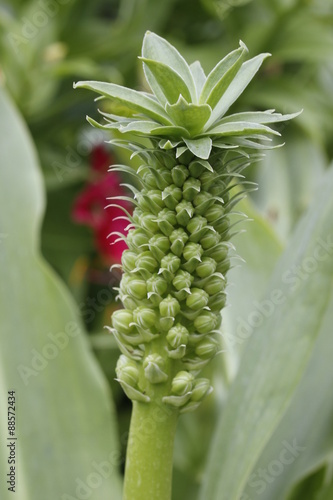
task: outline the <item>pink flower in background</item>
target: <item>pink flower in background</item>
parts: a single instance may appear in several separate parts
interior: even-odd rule
[[[115,235],[108,236],[115,231],[126,234],[125,228],[130,223],[124,219],[113,220],[120,216],[124,216],[124,212],[120,208],[114,207],[106,207],[111,201],[106,199],[109,197],[128,194],[120,187],[121,179],[116,172],[106,172],[109,166],[114,161],[102,145],[94,148],[91,159],[91,166],[94,173],[93,180],[88,182],[83,191],[79,194],[74,203],[72,214],[73,220],[79,223],[84,224],[92,228],[94,235],[95,246],[100,255],[107,264],[120,263],[122,252],[128,247],[124,241],[113,243],[119,237]],[[131,211],[131,206],[128,202],[120,200],[114,202],[124,207],[127,211]]]

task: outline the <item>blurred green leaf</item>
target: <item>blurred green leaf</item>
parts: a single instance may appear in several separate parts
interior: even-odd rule
[[[333,292],[332,288],[333,268],[333,239],[332,227],[333,205],[332,191],[333,187],[333,168],[324,178],[320,193],[299,225],[292,238],[276,269],[267,294],[260,308],[254,309],[253,323],[258,326],[247,345],[238,374],[231,388],[229,398],[223,413],[215,435],[201,495],[201,499],[222,500],[238,500],[262,451],[276,429],[292,399],[309,362],[317,341],[330,332],[333,319]],[[298,268],[302,271],[301,277],[297,272]]]
[[[44,193],[35,152],[24,124],[2,89],[0,89],[1,190],[0,233],[2,279],[0,284],[1,358],[1,427],[4,433],[7,426],[6,393],[10,390],[16,390],[17,406],[17,492],[21,500],[69,500],[88,493],[90,499],[112,498],[119,499],[121,494],[121,483],[118,471],[119,460],[114,413],[105,381],[90,351],[77,311],[69,294],[40,255],[38,237],[44,205]],[[8,492],[6,482],[1,481],[1,498],[11,498],[12,493]]]

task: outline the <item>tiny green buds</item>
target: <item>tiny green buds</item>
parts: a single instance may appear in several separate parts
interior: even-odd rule
[[[144,359],[143,366],[146,378],[148,379],[150,383],[155,384],[159,384],[167,381],[168,377],[167,373],[164,372],[165,366],[165,362],[163,357],[157,354],[150,354]]]
[[[76,86],[95,90],[100,96],[116,101],[118,114],[104,114],[106,123],[100,125],[89,119],[92,124],[106,130],[143,137],[145,142],[116,139],[111,142],[125,147],[143,162],[134,174],[142,188],[133,187],[135,209],[132,216],[125,210],[129,223],[126,240],[128,248],[122,255],[123,274],[119,288],[119,297],[126,309],[113,312],[111,329],[122,353],[116,369],[118,379],[127,395],[136,401],[166,405],[176,413],[194,410],[211,390],[209,380],[196,376],[221,349],[215,335],[221,323],[221,311],[226,303],[226,274],[231,265],[230,227],[235,223],[233,208],[241,194],[250,188],[243,176],[243,169],[256,159],[257,150],[266,148],[271,135],[279,135],[270,125],[290,119],[297,115],[282,115],[271,110],[258,112],[227,113],[237,98],[253,77],[268,54],[262,54],[246,62],[247,50],[244,44],[225,58],[206,76],[198,61],[191,68],[181,55],[167,41],[153,33],[146,32],[141,58],[152,95],[104,82],[79,82]],[[117,169],[129,173],[129,168],[117,165]],[[242,187],[237,194],[231,192],[236,185]]]
[[[168,342],[172,348],[176,349],[182,345],[186,345],[188,343],[189,337],[189,333],[187,329],[179,323],[170,329],[166,337],[166,338]]]
[[[159,261],[163,258],[168,251],[170,247],[170,243],[168,237],[160,233],[158,233],[151,237],[148,243],[149,249],[155,258]]]
[[[170,294],[159,304],[159,310],[162,317],[170,317],[175,318],[175,317],[180,311],[180,305],[177,299],[173,298]]]

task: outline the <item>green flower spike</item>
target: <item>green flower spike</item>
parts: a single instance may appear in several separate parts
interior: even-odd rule
[[[189,65],[174,47],[154,33],[147,32],[144,38],[141,58],[146,79],[152,93],[132,90],[115,84],[91,81],[77,83],[73,87],[93,90],[116,105],[117,114],[102,112],[103,124],[87,118],[93,126],[124,134],[124,139],[112,139],[111,144],[128,149],[142,160],[142,164],[136,172],[127,166],[112,166],[111,170],[122,170],[133,175],[141,189],[132,188],[134,209],[133,216],[124,211],[130,225],[126,240],[129,248],[122,256],[123,275],[118,294],[125,308],[113,314],[111,329],[122,353],[117,366],[117,378],[128,396],[134,403],[125,480],[125,500],[169,500],[171,487],[172,443],[178,413],[195,410],[211,390],[209,380],[197,377],[201,370],[219,352],[218,331],[221,321],[221,310],[226,304],[226,274],[230,266],[231,217],[235,205],[254,185],[245,181],[242,171],[259,157],[258,150],[272,148],[272,138],[281,135],[270,125],[294,118],[297,114],[282,115],[270,110],[262,112],[250,111],[227,115],[228,111],[255,75],[263,62],[270,54],[264,53],[245,61],[248,51],[244,44],[223,58],[207,76],[198,61]],[[158,429],[158,434],[141,431],[145,420]],[[137,142],[127,138],[126,132],[138,137]],[[168,474],[164,472],[168,460]]]

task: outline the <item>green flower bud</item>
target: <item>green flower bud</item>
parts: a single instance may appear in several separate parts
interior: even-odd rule
[[[216,271],[222,273],[224,276],[230,268],[230,260],[228,257],[217,264],[217,266]]]
[[[227,298],[226,294],[222,292],[215,295],[211,296],[209,300],[208,305],[212,312],[218,312],[222,310],[225,306]]]
[[[143,181],[144,185],[148,187],[150,189],[155,189],[158,187],[156,181],[156,179],[152,172],[150,168],[146,166],[143,166],[143,169],[141,166],[138,170],[138,174],[139,173]]]
[[[222,194],[225,190],[227,186],[226,185],[224,181],[220,179],[216,179],[209,189],[209,191],[212,195],[213,196],[221,196]]]
[[[223,275],[219,273],[214,273],[216,274],[207,279],[206,283],[204,284],[203,288],[207,294],[211,296],[223,291],[224,290],[226,285],[226,281]]]
[[[196,242],[196,243],[200,241],[202,237],[206,234],[209,229],[208,227],[207,229],[207,221],[204,217],[200,216],[194,216],[190,221],[187,226],[187,230],[189,231],[190,235],[190,241]]]
[[[205,192],[200,192],[193,200],[193,204],[195,207],[195,213],[198,215],[206,215],[207,210],[212,206],[214,205],[215,201],[213,197],[209,193]]]
[[[206,306],[207,306],[209,298],[208,294],[203,290],[201,290],[197,288],[192,288],[191,291],[191,295],[188,296],[186,300],[186,304],[190,309],[195,310],[199,310]]]
[[[138,223],[142,228],[154,234],[158,231],[158,226],[156,220],[156,216],[152,214],[147,212],[143,212],[141,216],[140,220]]]
[[[136,264],[137,254],[128,250],[124,250],[126,251],[123,251],[121,259],[122,267],[125,272],[130,272],[134,270],[136,266]]]
[[[177,290],[179,291],[185,289],[189,289],[194,279],[192,275],[186,271],[182,270],[178,270],[172,282],[172,283],[176,289]]]
[[[221,239],[221,237],[219,233],[211,231],[202,236],[201,240],[200,238],[200,243],[203,249],[206,250],[213,247],[219,243]]]
[[[173,254],[174,253],[170,253],[163,257],[161,261],[160,271],[166,279],[171,280],[178,269],[179,269],[181,262],[180,258]],[[167,272],[165,277],[165,271]]]
[[[159,261],[166,255],[170,248],[170,243],[168,237],[160,233],[158,233],[151,237],[148,243],[149,249],[155,258]]]
[[[221,205],[217,204],[215,204],[209,208],[205,213],[205,216],[208,222],[209,223],[213,223],[219,220],[224,214],[224,209]],[[217,230],[215,226],[214,224],[214,228]]]
[[[189,172],[187,168],[183,165],[177,165],[172,169],[171,173],[174,184],[178,187],[182,187],[185,181],[188,177],[189,176]]]
[[[152,294],[156,294],[161,296],[166,292],[168,287],[168,283],[166,281],[163,277],[158,275],[155,272],[147,281],[147,286],[148,296]]]
[[[152,212],[156,215],[160,209],[160,208],[157,204],[152,201],[147,194],[148,191],[144,190],[140,191],[142,192],[138,192],[135,194],[135,198],[137,201],[140,209],[144,212]]]
[[[219,345],[217,341],[212,337],[207,337],[201,341],[195,348],[195,352],[200,358],[205,359],[209,359],[213,357],[217,354],[219,347]]]
[[[209,163],[201,160],[194,160],[196,161],[192,161],[189,165],[189,170],[192,176],[198,178],[196,177],[200,177],[203,172],[208,169],[212,171],[212,168]]]
[[[132,311],[125,309],[121,309],[113,312],[112,317],[112,326],[120,333],[130,333],[133,329],[132,322],[133,324],[133,315]]]
[[[132,218],[133,218],[134,223],[139,224],[142,216],[144,212],[140,209],[141,208],[136,207],[133,212]]]
[[[208,333],[212,331],[216,328],[217,322],[217,318],[216,314],[209,311],[203,311],[199,316],[195,318],[194,323],[194,328],[200,333],[204,334]]]
[[[139,251],[143,249],[143,247],[148,246],[149,237],[146,234],[144,230],[140,229],[133,229],[128,232],[126,239],[126,242],[129,248],[134,250]]]
[[[186,200],[182,200],[176,207],[176,214],[177,212],[176,218],[177,222],[182,226],[186,226],[192,217],[194,213],[194,209],[192,204]]]
[[[180,311],[180,305],[177,299],[174,298],[170,295],[168,295],[167,298],[163,299],[159,305],[159,307],[160,313],[162,317],[168,317],[175,318],[176,316]]]
[[[189,400],[191,396],[191,392],[186,393],[186,394],[179,396],[172,395],[163,397],[162,400],[164,403],[176,408],[179,408],[185,405]]]
[[[197,402],[202,401],[204,397],[208,395],[212,392],[213,388],[211,387],[209,379],[204,378],[194,379],[193,386],[194,386],[192,390],[191,401],[193,401]]]
[[[191,242],[187,243],[184,249],[183,256],[186,261],[190,261],[191,259],[195,259],[199,262],[201,261],[201,257],[203,253],[203,250],[200,244]]]
[[[136,267],[135,271],[139,271],[141,275],[145,278],[148,278],[151,274],[157,271],[158,267],[158,263],[156,259],[155,259],[150,251],[146,251],[138,255],[136,263]]]
[[[190,273],[192,273],[196,268],[199,262],[201,262],[201,257],[203,253],[203,250],[200,244],[191,242],[187,243],[185,247],[183,252],[183,256],[186,261],[187,262],[182,265],[182,268]]]
[[[146,282],[143,280],[134,276],[130,276],[130,277],[126,286],[126,292],[130,295],[131,295],[136,299],[140,300],[146,298],[147,298],[147,291]]]
[[[155,190],[151,190],[147,191],[147,196],[159,209],[159,210],[165,207],[164,200],[163,202],[161,190],[159,189]]]
[[[209,257],[203,257],[202,262],[199,263],[196,268],[196,274],[201,278],[205,278],[210,276],[215,272],[216,268],[216,264],[215,260]]]
[[[180,359],[184,357],[186,353],[186,345],[180,345],[178,348],[171,350],[166,349],[168,357],[172,359]]]
[[[144,359],[143,366],[146,377],[150,383],[157,384],[162,383],[167,381],[168,375],[164,372],[165,366],[165,362],[163,357],[155,353],[149,355]]]
[[[212,184],[216,181],[216,174],[214,174],[211,172],[207,170],[204,170],[200,176],[201,186],[202,184],[202,190],[207,191]]]
[[[169,170],[165,168],[159,168],[157,169],[153,169],[153,172],[155,176],[158,187],[161,190],[165,189],[166,187],[172,183],[172,178],[170,170]]]
[[[158,327],[160,331],[165,332],[169,331],[173,326],[174,324],[174,317],[161,317],[159,320],[159,327]]]
[[[134,388],[137,384],[139,379],[139,371],[137,365],[135,361],[122,354],[119,358],[117,362],[116,369],[116,373],[117,377],[121,382],[125,382]]]
[[[171,184],[165,188],[162,194],[162,198],[167,208],[174,210],[175,208],[182,198],[182,190],[174,184]]]
[[[193,375],[186,371],[181,371],[177,373],[177,374],[173,379],[171,385],[171,394],[181,396],[188,393],[192,390],[193,382],[194,379]]]
[[[181,256],[185,245],[188,239],[188,236],[184,229],[180,228],[175,230],[171,233],[171,234],[169,238],[171,243],[171,251],[176,255],[179,257]]]
[[[227,257],[228,253],[228,247],[225,242],[221,242],[216,245],[210,249],[206,251],[207,255],[212,258],[218,263],[222,261]]]
[[[166,209],[162,209],[164,210],[160,211],[156,220],[159,228],[161,232],[167,236],[171,234],[175,227],[177,222],[175,214],[173,211]]]
[[[176,349],[182,345],[186,345],[188,342],[189,338],[189,334],[188,330],[184,326],[179,323],[176,324],[176,325],[169,330],[167,335],[166,338],[169,344],[175,349]]]
[[[221,234],[225,233],[229,228],[230,226],[230,222],[228,217],[224,217],[214,223],[214,228]]]
[[[201,181],[192,177],[190,178],[184,182],[183,189],[183,198],[187,201],[192,201],[200,191],[201,189]]]
[[[157,317],[157,316],[154,310],[148,307],[146,307],[140,306],[133,311],[133,322],[137,325],[145,329],[149,329],[156,325]]]

